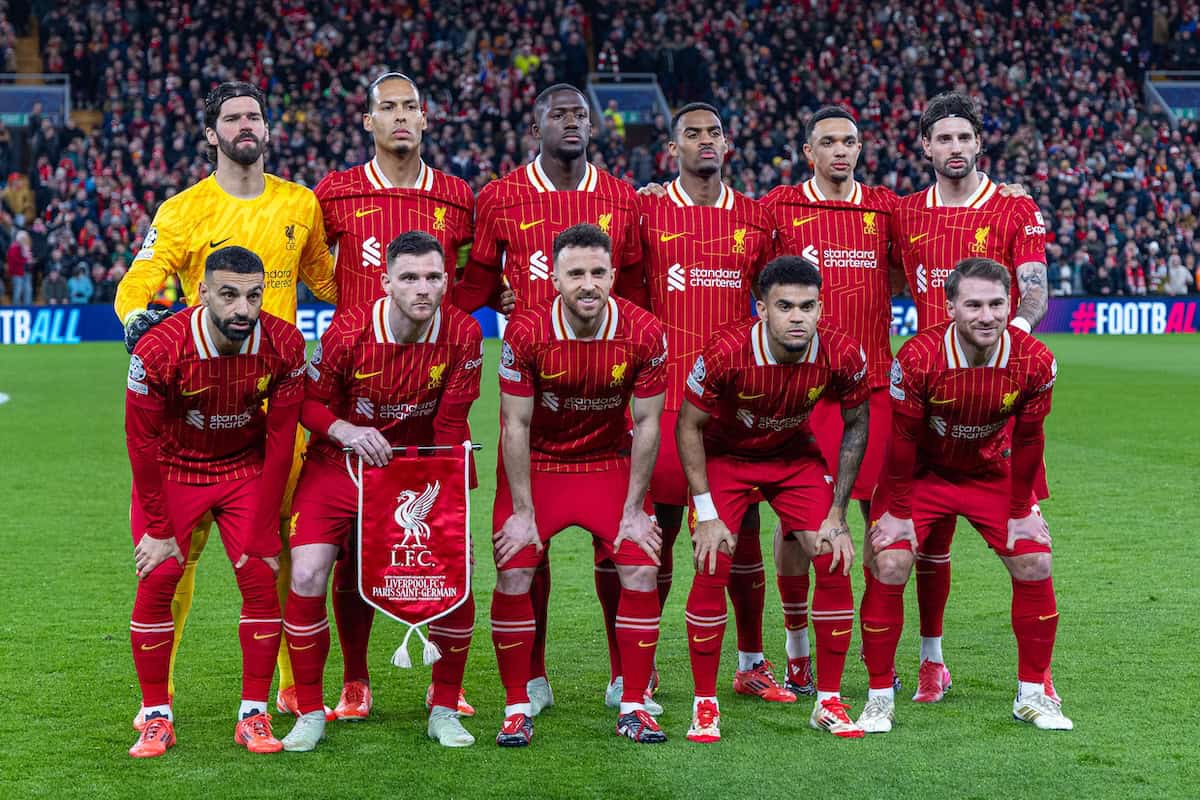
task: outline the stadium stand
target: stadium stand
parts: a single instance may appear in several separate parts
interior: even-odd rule
[[[197,122],[199,103],[212,82],[232,78],[251,80],[268,90],[273,141],[267,169],[312,187],[328,170],[363,161],[369,151],[358,118],[370,77],[386,68],[404,69],[422,84],[431,123],[423,152],[427,161],[479,187],[526,160],[536,148],[527,133],[530,102],[539,87],[561,79],[583,86],[589,71],[656,73],[671,105],[703,99],[721,108],[736,146],[729,165],[730,182],[752,196],[807,177],[800,151],[804,121],[819,104],[844,103],[856,109],[866,139],[858,177],[905,193],[929,183],[930,171],[920,152],[917,120],[929,96],[948,88],[965,88],[986,106],[986,157],[980,164],[994,179],[1024,183],[1048,219],[1050,274],[1055,294],[1135,294],[1165,292],[1174,256],[1192,277],[1200,267],[1199,212],[1200,122],[1181,118],[1176,128],[1142,101],[1141,81],[1149,69],[1200,69],[1200,5],[1173,0],[1144,11],[1125,11],[1111,3],[922,2],[821,0],[705,5],[669,0],[416,2],[397,14],[379,0],[338,5],[267,2],[128,3],[99,0],[84,5],[33,3],[33,18],[0,23],[0,54],[11,63],[18,32],[28,28],[39,42],[43,71],[69,74],[75,106],[99,112],[97,126],[89,132],[33,113],[19,137],[29,143],[22,159],[0,125],[1,246],[6,252],[17,229],[31,232],[37,284],[57,265],[62,276],[103,267],[103,282],[129,263],[159,202],[208,173]],[[627,145],[619,110],[605,109],[595,122],[594,161],[637,184],[674,174],[665,146],[666,120],[658,119],[650,144]],[[11,18],[30,6],[0,2]]]

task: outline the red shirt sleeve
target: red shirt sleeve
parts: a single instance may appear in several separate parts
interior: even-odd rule
[[[476,217],[474,223],[474,241],[462,279],[452,288],[452,303],[465,312],[472,313],[490,303],[494,303],[502,291],[500,250],[501,245],[497,237],[499,232],[495,222],[494,204],[482,196],[476,206]]]
[[[923,419],[925,415],[925,404],[927,388],[927,375],[916,352],[906,343],[897,354],[893,361],[890,373],[890,385],[889,389],[893,411],[906,416]]]
[[[1028,262],[1046,263],[1046,231],[1044,219],[1036,204],[1029,198],[1021,198],[1012,214],[1012,223],[1016,229],[1011,239],[1010,263],[1014,268]]]
[[[838,359],[831,372],[831,387],[839,397],[842,409],[853,408],[868,400],[870,391],[866,378],[867,368],[865,354],[861,347],[847,337],[842,342]]]
[[[499,370],[499,384],[502,393],[523,397],[531,397],[536,393],[533,382],[537,367],[528,329],[528,317],[522,317],[519,322],[510,322],[506,329],[501,351]]]
[[[637,398],[644,398],[656,396],[665,392],[667,387],[667,346],[665,334],[657,320],[650,316],[651,323],[644,330],[644,340],[642,349],[642,363],[635,379],[633,395]]]
[[[164,388],[166,368],[164,354],[156,347],[151,339],[143,339],[131,357],[127,383],[125,420],[126,440],[133,478],[133,496],[146,520],[146,534],[158,539],[167,539],[173,535],[167,516],[162,477],[158,459],[162,422],[165,406]]]
[[[650,296],[646,278],[642,232],[642,213],[640,204],[635,197],[632,212],[632,219],[623,233],[620,253],[614,253],[614,263],[618,270],[614,286],[613,293],[630,301],[642,308],[650,310]]]
[[[686,400],[699,409],[710,414],[716,410],[719,399],[724,389],[725,379],[723,361],[718,352],[718,338],[714,336],[694,363],[685,384],[684,396]]]
[[[304,397],[301,413],[301,424],[314,434],[327,437],[329,428],[338,418],[328,409],[331,402],[345,393],[345,368],[349,351],[343,342],[345,329],[342,322],[346,317],[342,315],[335,318],[315,349],[306,368],[307,377],[304,383]]]
[[[892,437],[889,443],[886,474],[889,490],[889,502],[888,513],[899,519],[910,519],[912,515],[911,503],[912,483],[917,461],[917,444],[922,424],[920,419],[903,414],[893,414]]]
[[[458,354],[434,419],[434,443],[441,445],[458,445],[466,439],[468,434],[468,415],[472,403],[479,397],[483,356],[482,335],[478,326],[472,320],[471,327],[472,332],[466,343],[457,348]]]

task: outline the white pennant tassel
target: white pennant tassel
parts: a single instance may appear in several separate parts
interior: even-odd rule
[[[423,663],[428,666],[433,664],[442,657],[442,653],[437,644],[428,639],[420,628],[416,626],[411,626],[393,656],[392,661],[393,665],[399,668],[407,669],[412,667],[412,662],[408,650],[408,642],[411,635],[415,632],[423,643],[422,653],[423,657]]]
[[[413,631],[418,629],[415,627],[410,627],[400,645],[395,652],[392,659],[393,665],[399,668],[406,669],[413,667],[407,648],[409,639]]]

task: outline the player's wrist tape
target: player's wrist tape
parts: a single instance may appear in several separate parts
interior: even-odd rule
[[[693,496],[693,502],[696,512],[696,518],[698,522],[706,522],[716,520],[718,516],[710,491],[702,494]]]
[[[1032,327],[1030,323],[1027,319],[1017,316],[1010,323],[1010,325],[1018,328],[1027,333],[1032,333]]]

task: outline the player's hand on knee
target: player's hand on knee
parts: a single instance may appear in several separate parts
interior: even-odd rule
[[[134,548],[135,563],[138,578],[146,578],[160,565],[170,558],[175,558],[182,567],[186,561],[173,536],[162,540],[145,534]]]
[[[349,447],[369,465],[375,467],[385,467],[389,462],[392,455],[391,444],[378,429],[366,426],[356,426],[338,419],[329,429],[329,436],[344,447]]]
[[[664,197],[668,194],[663,184],[655,182],[650,182],[643,186],[637,190],[637,195],[647,195],[657,197]]]
[[[640,508],[624,510],[619,527],[618,534],[613,543],[613,552],[619,550],[621,543],[626,540],[632,541],[650,557],[656,565],[661,565],[660,553],[662,544],[661,530],[653,520]]]
[[[886,511],[882,517],[873,524],[870,530],[869,540],[874,551],[878,553],[899,542],[906,541],[910,543],[914,552],[917,548],[917,542],[914,525],[911,519],[898,519]]]
[[[1039,514],[1032,512],[1027,517],[1009,519],[1007,526],[1007,539],[1006,548],[1012,551],[1017,541],[1026,540],[1045,545],[1050,545],[1051,539],[1045,518]]]
[[[848,528],[836,534],[830,542],[831,546],[832,556],[830,571],[832,573],[841,565],[842,575],[848,575],[854,560],[854,548],[852,539]]]
[[[719,519],[697,522],[692,537],[694,544],[694,557],[695,567],[698,572],[703,571],[709,574],[715,574],[718,560],[718,553],[722,550],[731,557],[735,547],[736,540],[725,524]]]
[[[135,314],[125,323],[124,342],[128,353],[132,354],[138,341],[150,328],[169,317],[173,312],[167,309],[146,309]]]
[[[522,550],[532,544],[539,553],[544,549],[537,531],[536,523],[531,513],[518,513],[514,512],[505,522],[501,529],[493,534],[493,541],[496,566],[501,567]]]

